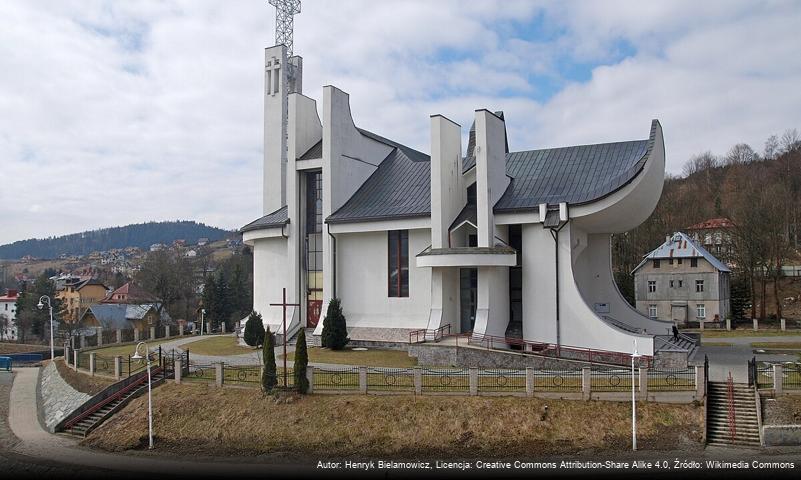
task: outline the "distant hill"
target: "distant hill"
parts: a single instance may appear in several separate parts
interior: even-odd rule
[[[117,248],[136,247],[146,249],[156,243],[170,244],[177,239],[184,239],[189,244],[195,244],[199,238],[207,238],[211,241],[221,240],[233,234],[232,232],[192,221],[169,221],[165,222],[151,222],[96,230],[43,239],[28,239],[0,246],[0,259],[18,259],[28,255],[38,258],[58,258],[61,254],[74,255],[85,255],[95,251],[103,251]]]

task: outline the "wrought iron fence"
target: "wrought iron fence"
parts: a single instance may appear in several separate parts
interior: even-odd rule
[[[162,327],[156,327],[155,330],[155,337],[156,339],[160,338],[164,338],[166,335],[165,326],[160,326]]]
[[[664,370],[657,370],[649,369],[647,373],[647,385],[648,391],[691,391],[696,389],[696,381],[695,370],[691,368],[686,369]]]
[[[85,345],[87,347],[93,347],[97,346],[97,334],[92,335],[84,337]]]
[[[122,339],[121,337],[122,342],[132,342],[134,339],[134,329],[123,329],[121,335]]]
[[[477,392],[526,392],[526,370],[499,369],[478,370],[478,377]]]
[[[421,372],[422,382],[422,392],[469,392],[470,388],[469,369],[441,369],[423,368]]]
[[[403,391],[414,392],[414,370],[409,368],[367,368],[367,389],[375,391]]]
[[[101,331],[103,345],[114,343],[118,342],[117,341],[117,330],[110,330],[106,329]]]
[[[214,382],[216,378],[215,366],[210,364],[197,364],[190,361],[189,363],[188,374],[182,378],[182,381],[210,382]]]
[[[774,385],[774,375],[773,368],[772,364],[766,363],[759,363],[756,367],[756,380],[757,388],[772,388]]]
[[[582,371],[578,369],[576,370],[537,370],[533,371],[533,387],[534,391],[549,392],[582,392]]]
[[[114,375],[115,371],[115,357],[102,355],[95,355],[95,372],[111,375]]]
[[[318,368],[314,368],[314,383],[313,387],[315,391],[359,390],[359,370],[356,366],[350,368],[336,369]]]
[[[801,389],[801,363],[788,363],[783,365],[783,372],[782,385],[784,389],[793,390]]]
[[[630,391],[632,387],[632,374],[631,370],[623,369],[596,369],[591,369],[591,391],[602,392]],[[636,389],[639,385],[639,375],[635,374],[633,379]]]
[[[257,366],[245,366],[223,365],[223,380],[225,384],[242,385],[261,385],[261,367]]]
[[[76,368],[78,368],[89,369],[90,357],[88,352],[78,352],[77,359],[77,363]]]

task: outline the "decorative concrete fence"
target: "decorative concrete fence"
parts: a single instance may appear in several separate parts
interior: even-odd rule
[[[406,394],[429,395],[497,395],[537,396],[581,399],[616,400],[630,400],[632,385],[631,369],[589,368],[566,370],[447,368],[431,368],[425,367],[401,368],[359,367],[321,368],[309,366],[307,372],[311,392],[333,394]],[[703,398],[704,370],[701,366],[678,370],[657,370],[644,368],[636,369],[633,382],[638,399],[651,401],[686,403]],[[260,366],[237,366],[221,364],[191,364],[182,370],[183,375],[176,375],[176,382],[196,382],[260,388],[262,371]],[[290,387],[294,384],[294,373],[290,368],[287,372],[287,382]],[[283,370],[278,368],[277,385],[284,386]]]
[[[792,393],[801,393],[801,362],[790,362],[782,364],[760,363],[756,368],[756,384],[759,389],[773,389],[775,394]]]

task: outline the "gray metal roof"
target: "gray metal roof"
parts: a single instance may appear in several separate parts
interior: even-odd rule
[[[512,179],[506,191],[493,208],[497,212],[535,209],[539,203],[557,203],[580,204],[594,201],[612,193],[631,181],[643,168],[654,143],[657,121],[653,120],[650,138],[645,140],[576,146],[507,153],[507,173]]]
[[[321,159],[322,157],[322,140],[321,140],[315,144],[308,150],[299,157],[298,160],[302,160]]]
[[[158,304],[146,303],[144,304],[96,304],[89,307],[82,317],[91,312],[99,322],[102,328],[107,329],[126,329],[131,327],[130,320],[141,320],[151,309],[158,310]],[[162,324],[172,324],[172,320],[164,308],[161,315],[161,320]]]
[[[694,240],[683,232],[676,232],[660,246],[646,255],[633,271],[634,273],[649,260],[656,259],[685,258],[704,258],[718,270],[724,272],[730,272],[729,268],[700,245],[694,242]]]
[[[338,223],[377,220],[389,218],[404,218],[430,215],[430,157],[413,150],[395,147],[374,172],[344,205],[326,219],[327,223]],[[414,158],[410,158],[407,152],[411,152]]]
[[[279,209],[256,220],[246,225],[240,229],[242,233],[253,230],[281,227],[289,223],[288,212],[288,206],[284,206]]]

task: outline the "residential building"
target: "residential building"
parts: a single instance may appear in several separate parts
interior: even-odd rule
[[[84,312],[81,318],[81,326],[114,330],[121,329],[136,329],[142,331],[151,327],[157,327],[165,325],[173,325],[174,323],[167,312],[163,310],[160,317],[157,304],[95,304]]]
[[[109,293],[106,297],[100,300],[100,303],[136,304],[137,303],[157,303],[161,301],[157,296],[143,289],[143,288],[132,282],[128,282]]]
[[[667,237],[664,243],[644,257],[641,263],[634,269],[636,306],[639,311],[651,318],[659,320],[667,320],[680,324],[691,322],[719,322],[725,320],[730,311],[730,269],[689,236],[681,231]]]
[[[15,289],[8,289],[4,295],[0,296],[0,340],[17,340],[18,336],[17,327],[15,322],[16,318],[16,305],[19,295],[18,291]]]
[[[613,280],[610,256],[610,235],[631,230],[649,217],[660,197],[664,179],[664,146],[661,125],[653,120],[647,139],[510,152],[504,113],[476,109],[467,145],[463,150],[461,126],[441,115],[430,116],[430,155],[356,126],[347,93],[332,86],[324,86],[321,110],[314,99],[301,94],[302,58],[287,58],[286,47],[280,45],[265,49],[265,138],[262,206],[264,215],[242,228],[244,242],[254,249],[254,309],[262,314],[265,325],[282,337],[290,337],[301,327],[314,328],[314,338],[322,335],[325,307],[332,298],[340,298],[352,341],[408,344],[411,332],[424,330],[427,337],[438,330],[469,334],[474,343],[488,337],[521,339],[555,346],[631,353],[634,342],[642,355],[656,355],[669,340],[672,323],[650,318],[631,307],[621,296]],[[288,304],[286,332],[282,327],[283,309],[274,305],[282,302],[284,288]]]
[[[713,218],[693,225],[686,228],[687,233],[696,243],[701,245],[709,252],[713,254],[718,258],[730,264],[734,251],[734,245],[732,237],[732,231],[734,228],[734,224],[729,218]]]
[[[57,291],[56,296],[61,302],[62,309],[60,313],[62,319],[67,322],[73,323],[79,320],[85,311],[92,305],[100,302],[106,297],[110,289],[99,280],[92,278],[67,281],[64,285],[63,288]]]

